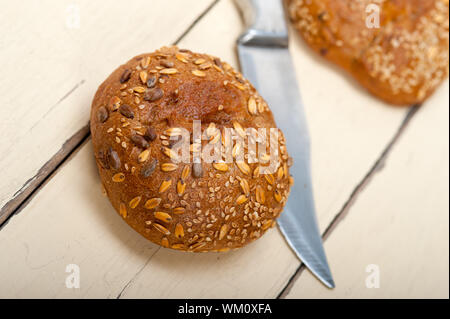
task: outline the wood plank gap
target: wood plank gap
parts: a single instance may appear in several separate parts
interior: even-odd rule
[[[383,150],[368,172],[356,186],[345,203],[322,234],[323,241],[329,238],[332,232],[347,215],[349,212],[351,207],[357,199],[359,195],[366,187],[378,172],[380,172],[384,167],[386,161],[391,151],[404,132],[411,120],[420,108],[420,105],[413,105],[407,112],[397,131]],[[284,299],[289,293],[292,287],[305,269],[306,268],[302,262],[284,287],[277,296],[277,299]]]
[[[175,41],[173,44],[176,45],[186,36],[207,13],[218,4],[220,0],[216,0],[210,4],[192,23]]]
[[[43,186],[49,178],[74,152],[78,148],[89,138],[90,134],[89,123],[84,126],[65,142],[59,151],[48,160],[39,170],[36,174],[32,177],[15,193],[13,198],[6,203],[0,210],[0,231],[11,217],[24,208],[41,186]],[[179,43],[195,26],[220,0],[215,0],[202,12],[172,44],[175,45]],[[86,81],[82,80],[56,103],[55,106],[64,100]]]
[[[15,193],[14,198],[7,202],[0,210],[0,230],[4,227],[9,219],[24,208],[29,201],[35,194],[41,186],[45,184],[50,177],[88,138],[90,134],[89,131],[89,124],[84,126],[65,142],[59,151],[48,160],[39,170],[36,174],[32,177]]]

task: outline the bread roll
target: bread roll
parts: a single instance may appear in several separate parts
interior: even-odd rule
[[[289,14],[293,24],[305,40],[316,52],[349,72],[354,78],[374,95],[389,103],[400,105],[411,105],[421,103],[432,94],[442,81],[448,76],[449,50],[449,5],[448,0],[327,0],[289,0]],[[376,8],[379,9],[379,28],[376,27]]]
[[[270,171],[266,162],[273,155],[267,148],[258,157],[258,163],[252,163],[246,158],[236,161],[237,153],[244,148],[242,141],[231,146],[232,161],[215,160],[209,163],[201,156],[201,162],[193,163],[193,153],[208,146],[217,145],[223,150],[229,139],[224,133],[226,128],[232,128],[238,138],[248,128],[276,128],[272,114],[266,103],[247,80],[238,72],[218,58],[172,47],[165,47],[153,53],[139,55],[118,68],[101,84],[93,100],[90,121],[95,156],[103,186],[114,208],[129,225],[146,238],[161,246],[186,251],[223,251],[241,247],[263,235],[267,229],[274,225],[286,202],[293,179],[289,174],[290,159],[286,150],[284,137],[282,133],[276,138],[278,154]],[[188,162],[179,161],[183,150],[177,146],[187,141],[179,135],[184,128],[187,132]],[[202,140],[201,145],[193,127],[193,121],[201,121]]]

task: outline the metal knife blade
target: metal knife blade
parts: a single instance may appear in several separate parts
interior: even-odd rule
[[[288,35],[283,8],[281,0],[235,0],[242,12],[247,23],[251,25],[247,30],[238,40],[238,53],[242,71],[244,75],[256,88],[272,109],[277,124],[282,130],[286,138],[286,144],[289,154],[294,158],[294,165],[289,169],[295,181],[285,208],[278,220],[279,227],[286,240],[299,258],[327,287],[334,288],[335,286],[323,247],[316,219],[310,171],[310,141],[305,116],[292,61],[290,55],[288,47]]]

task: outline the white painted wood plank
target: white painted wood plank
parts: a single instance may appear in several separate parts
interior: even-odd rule
[[[0,80],[0,172],[2,176],[0,183],[0,210],[14,195],[60,148],[65,141],[88,123],[91,101],[98,85],[108,76],[112,69],[139,53],[150,52],[163,45],[169,44],[176,40],[197,17],[211,4],[213,0],[167,0],[103,1],[53,1],[2,2],[0,17],[2,64],[2,76]],[[79,15],[79,28],[77,24],[77,11]]]
[[[308,271],[303,272],[287,297],[292,298],[449,298],[449,116],[449,94],[447,81],[425,106],[419,110],[389,156],[383,169],[377,173],[346,216],[326,241],[326,246],[334,273],[337,289],[330,291],[319,284]],[[371,264],[379,265],[380,275],[380,288],[366,288],[366,278],[370,275],[366,271],[366,267]]]
[[[110,206],[109,213],[97,218],[97,206],[108,208],[107,200],[96,191],[98,175],[91,170],[75,168],[93,164],[93,155],[88,144],[41,190],[38,196],[0,231],[0,255],[10,255],[15,264],[25,263],[15,246],[3,244],[9,237],[30,239],[52,221],[53,214],[71,214],[66,219],[58,221],[60,227],[66,230],[61,234],[55,230],[41,234],[40,240],[33,248],[33,258],[38,258],[40,266],[59,257],[57,262],[36,270],[23,267],[19,273],[4,260],[0,260],[0,282],[16,277],[16,282],[4,288],[0,284],[0,291],[5,295],[28,296],[30,291],[35,292],[37,287],[32,278],[43,277],[39,285],[46,287],[40,296],[115,296],[121,284],[129,282],[121,297],[274,297],[279,293],[299,264],[277,230],[273,229],[263,238],[243,249],[225,254],[187,254],[160,248],[149,261],[148,256],[154,253],[154,245],[137,239],[126,254],[117,248],[122,237],[132,236],[129,227],[116,217]],[[292,36],[291,47],[309,122],[313,146],[313,175],[320,227],[324,229],[346,201],[354,187],[364,176],[399,126],[407,110],[388,107],[362,92],[340,73],[310,53],[297,36]],[[234,43],[243,28],[232,0],[222,0],[196,26],[182,42],[180,46],[217,55],[237,66]],[[83,263],[82,268],[89,276],[77,293],[67,292],[62,281],[44,277],[46,273],[64,268],[68,262]],[[116,279],[117,286],[100,285],[94,294],[86,290],[86,286],[94,285],[105,274],[93,266],[107,263],[111,269],[107,272]],[[109,233],[99,245],[106,251],[98,255],[89,254],[90,248],[98,239],[98,233]],[[85,223],[89,223],[89,217],[103,219],[107,226],[96,220],[82,235],[69,232],[73,228],[83,228]],[[64,250],[53,244],[56,238],[71,246]],[[42,258],[36,257],[44,247],[46,251]],[[103,228],[107,227],[117,230],[111,234]],[[110,253],[116,255],[116,260],[107,259]],[[111,249],[106,246],[107,240],[112,240]],[[123,268],[124,258],[128,264]]]

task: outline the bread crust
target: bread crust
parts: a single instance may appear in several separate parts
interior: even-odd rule
[[[311,48],[330,61],[338,65],[348,72],[372,94],[389,103],[397,105],[410,105],[419,104],[428,98],[448,75],[449,47],[448,35],[449,29],[449,0],[305,0],[288,0],[289,16],[294,26]],[[366,24],[368,5],[378,4],[380,11],[380,28],[368,28]]]
[[[185,251],[224,251],[243,246],[261,236],[266,230],[274,225],[287,199],[292,179],[289,174],[289,160],[282,132],[279,137],[279,166],[274,174],[258,174],[259,163],[243,164],[235,162],[224,164],[202,162],[198,164],[173,162],[170,137],[177,128],[184,128],[193,133],[192,120],[201,120],[202,131],[212,126],[223,132],[223,128],[232,128],[238,123],[244,128],[276,128],[272,114],[266,103],[247,80],[238,72],[218,58],[172,47],[164,47],[154,53],[138,55],[115,70],[100,86],[93,100],[90,123],[95,156],[103,186],[113,206],[126,222],[144,237],[162,246]],[[202,141],[203,146],[210,141]]]

